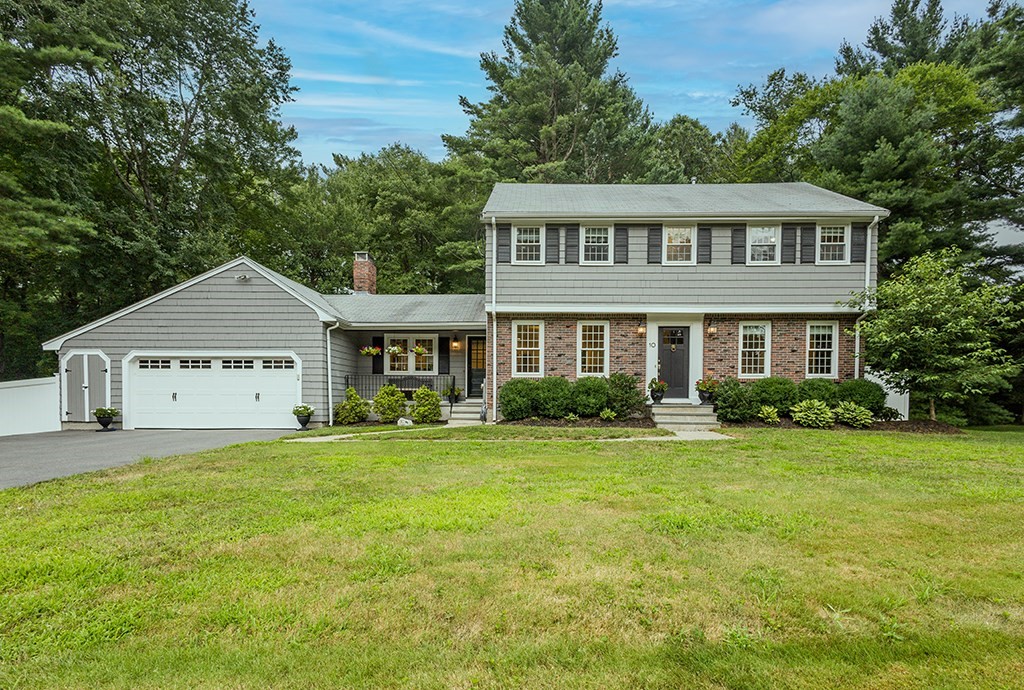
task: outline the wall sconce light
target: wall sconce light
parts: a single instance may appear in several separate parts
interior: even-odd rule
[[[717,334],[717,327],[713,325],[709,325],[706,330],[707,336],[714,338]]]
[[[646,335],[647,329],[646,325],[642,319],[638,321],[636,332],[637,332],[638,336],[642,336]]]
[[[452,338],[450,345],[450,349],[456,351],[461,350],[461,341],[456,333]]]

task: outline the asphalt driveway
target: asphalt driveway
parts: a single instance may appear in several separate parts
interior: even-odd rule
[[[274,439],[293,431],[283,430],[246,429],[242,430],[137,430],[102,433],[94,431],[65,431],[26,435],[0,437],[0,488],[23,486],[55,478],[129,464],[146,457],[156,458],[200,451],[248,441]]]

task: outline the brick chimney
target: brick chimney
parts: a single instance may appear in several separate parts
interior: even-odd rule
[[[353,265],[353,286],[355,292],[371,294],[376,294],[377,290],[377,273],[375,264],[368,251],[359,251],[355,253]]]

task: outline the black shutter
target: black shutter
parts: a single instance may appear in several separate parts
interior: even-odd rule
[[[797,225],[783,224],[781,231],[781,263],[786,264],[796,264]]]
[[[746,227],[733,227],[731,237],[731,264],[746,264]]]
[[[697,232],[696,250],[697,254],[696,263],[701,264],[712,264],[712,228],[708,227],[698,227]]]
[[[497,224],[497,263],[507,264],[511,263],[511,225],[507,224]]]
[[[564,260],[566,264],[579,264],[579,225],[565,226],[565,258]]]
[[[854,223],[851,229],[851,256],[850,258],[852,263],[865,263],[867,259],[867,223]]]
[[[614,264],[628,264],[629,260],[628,258],[629,230],[627,226],[615,226],[614,231]]]
[[[383,352],[384,346],[384,340],[383,336],[376,336],[371,339],[372,347],[380,348],[381,354],[372,357],[372,374],[384,374],[384,356]]]
[[[804,264],[812,264],[816,263],[816,259],[815,255],[816,249],[816,226],[812,225],[805,225],[800,227],[800,233],[801,255],[800,262]]]
[[[560,227],[553,227],[549,226],[545,228],[545,262],[549,264],[556,264],[560,263]]]
[[[661,226],[652,226],[648,228],[647,264],[662,264],[662,240],[663,234]]]
[[[450,374],[450,337],[438,337],[438,374]]]

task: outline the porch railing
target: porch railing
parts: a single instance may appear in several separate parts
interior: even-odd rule
[[[413,392],[423,386],[441,395],[443,401],[448,402],[443,392],[455,386],[455,375],[399,375],[363,374],[361,375],[345,375],[344,380],[345,391],[349,388],[354,388],[359,396],[365,399],[372,399],[383,386],[387,384],[394,385],[406,395],[407,399],[411,399]],[[342,400],[345,392],[342,391]]]

